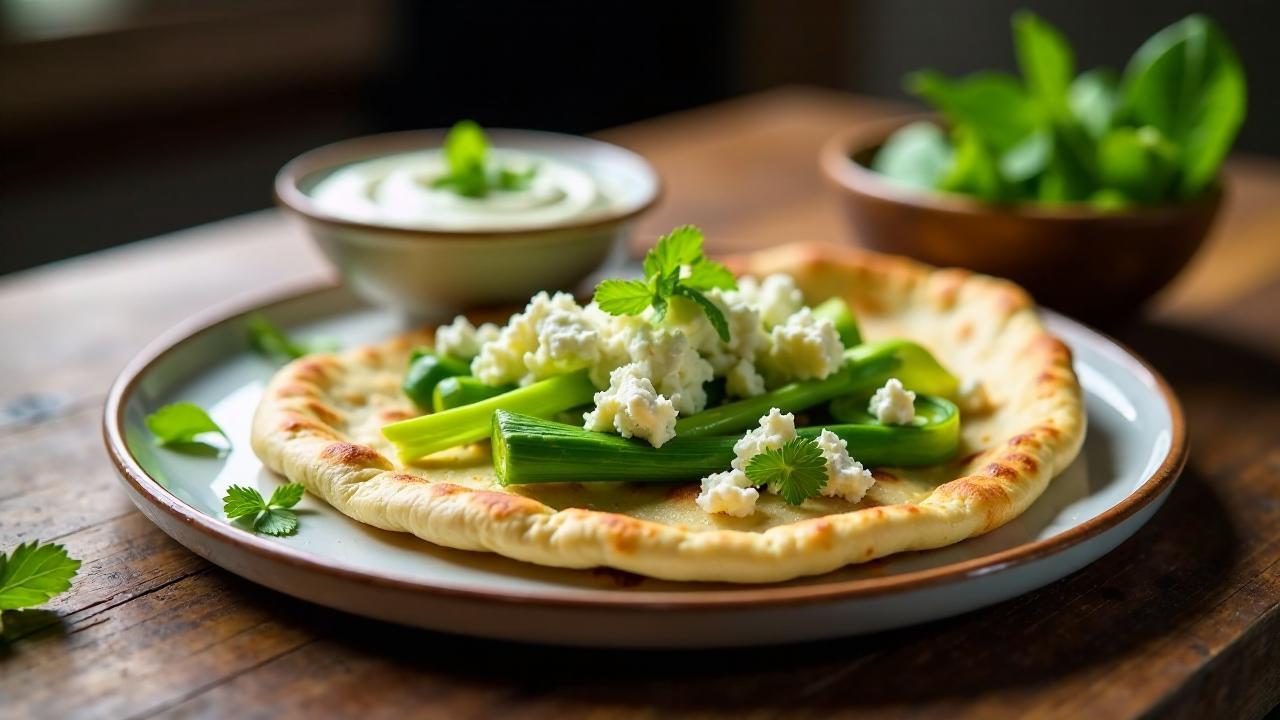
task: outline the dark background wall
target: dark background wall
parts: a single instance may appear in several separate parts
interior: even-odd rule
[[[1280,3],[1258,0],[1224,2],[1067,0],[958,2],[942,0],[765,0],[626,3],[369,0],[85,0],[64,14],[61,3],[0,2],[0,274],[270,205],[270,178],[286,159],[317,144],[371,131],[445,125],[466,116],[485,124],[587,132],[783,84],[802,82],[898,98],[902,73],[925,66],[953,73],[1014,65],[1007,17],[1018,7],[1032,7],[1063,29],[1076,47],[1081,69],[1104,63],[1121,67],[1136,46],[1155,30],[1195,10],[1211,13],[1235,40],[1250,74],[1251,106],[1240,149],[1279,155],[1280,89],[1270,71],[1280,67],[1280,45],[1270,35],[1280,19]]]

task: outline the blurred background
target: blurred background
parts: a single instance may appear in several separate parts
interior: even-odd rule
[[[1280,83],[1272,71],[1280,68],[1280,3],[1270,0],[1199,2],[1183,0],[1076,0],[947,2],[943,0],[765,0],[625,3],[378,0],[0,0],[0,274],[269,206],[271,177],[288,158],[327,141],[378,131],[443,126],[468,116],[487,126],[512,126],[584,133],[783,85],[809,84],[905,100],[900,84],[903,73],[926,66],[957,74],[990,67],[1014,69],[1008,18],[1017,7],[1032,8],[1062,29],[1073,43],[1080,70],[1102,64],[1123,68],[1133,50],[1154,31],[1192,12],[1207,12],[1223,26],[1241,53],[1250,83],[1249,115],[1236,150],[1280,156]]]

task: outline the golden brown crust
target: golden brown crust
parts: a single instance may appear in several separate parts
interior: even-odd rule
[[[635,487],[506,489],[496,484],[483,448],[465,448],[406,467],[397,466],[378,428],[414,413],[396,387],[411,347],[430,341],[430,333],[415,333],[338,355],[305,357],[282,369],[270,383],[254,420],[253,446],[263,461],[354,519],[451,547],[495,552],[539,564],[581,568],[603,566],[669,579],[767,582],[820,573],[902,551],[939,547],[994,529],[1022,513],[1078,453],[1084,437],[1084,410],[1068,347],[1041,327],[1028,294],[1010,283],[960,270],[936,270],[906,259],[823,245],[792,245],[732,259],[731,265],[746,273],[788,272],[796,277],[811,304],[837,294],[852,303],[869,337],[906,336],[925,344],[956,372],[998,386],[992,411],[965,419],[963,457],[944,469],[876,469],[877,483],[866,502],[852,508],[808,502],[804,511],[766,505],[761,520],[714,519],[692,510],[692,486],[658,489],[643,502],[634,500]]]

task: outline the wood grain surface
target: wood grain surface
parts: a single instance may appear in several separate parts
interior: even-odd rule
[[[0,652],[0,717],[98,718],[191,717],[826,717],[1260,718],[1280,699],[1280,163],[1238,157],[1227,168],[1231,191],[1223,220],[1202,253],[1145,318],[1119,335],[1166,374],[1185,404],[1193,447],[1187,471],[1165,507],[1133,539],[1090,567],[1032,594],[951,620],[865,637],[773,649],[668,653],[571,650],[480,641],[395,627],[312,606],[252,585],[201,560],[170,540],[135,511],[120,490],[99,438],[101,404],[111,378],[144,343],[183,318],[227,297],[295,280],[325,277],[330,271],[300,233],[272,211],[245,216],[0,279],[0,549],[31,539],[62,542],[85,563],[72,591],[36,611],[6,613]],[[821,142],[842,127],[896,110],[866,99],[794,88],[666,117],[600,134],[649,156],[668,181],[666,201],[641,224],[638,247],[677,223],[701,224],[714,251],[738,250],[798,239],[850,240],[833,199],[822,185],[814,157]]]

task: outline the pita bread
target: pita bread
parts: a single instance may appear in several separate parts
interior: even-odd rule
[[[793,508],[772,494],[763,494],[754,515],[742,519],[704,513],[694,504],[698,484],[582,483],[502,487],[495,482],[486,443],[458,448],[403,466],[379,431],[382,425],[419,414],[399,390],[411,348],[432,340],[426,331],[396,338],[384,344],[302,358],[281,369],[267,387],[254,419],[251,443],[264,463],[355,520],[452,548],[493,552],[528,562],[567,568],[609,567],[670,580],[768,582],[816,574],[900,552],[942,547],[997,528],[1023,512],[1079,453],[1085,430],[1084,408],[1069,349],[1041,326],[1029,295],[1012,283],[955,269],[937,270],[910,260],[824,245],[791,245],[729,260],[737,271],[762,276],[776,271],[793,274],[811,306],[837,294],[852,304],[867,338],[907,337],[925,345],[961,379],[982,381],[992,401],[985,412],[964,414],[960,458],[944,466],[911,469],[879,468],[869,496],[856,505],[836,498],[815,498]]]

